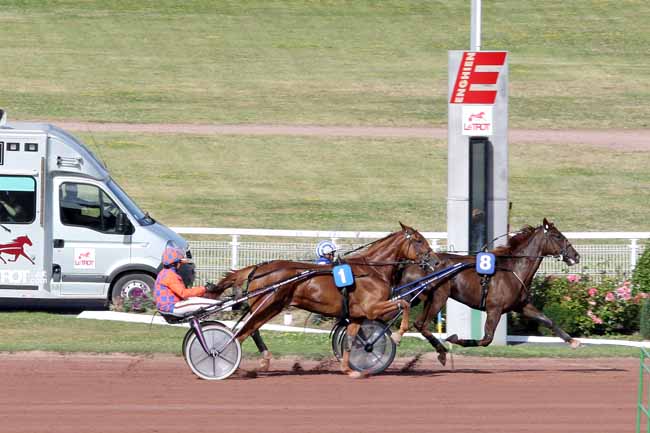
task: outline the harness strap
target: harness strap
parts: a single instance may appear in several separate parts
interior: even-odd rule
[[[341,288],[342,300],[342,315],[340,319],[345,320],[349,319],[349,298],[348,287],[343,287],[345,288]]]
[[[482,275],[481,278],[481,297],[479,309],[484,310],[486,306],[486,301],[488,293],[489,283],[490,285],[491,276],[489,275]]]

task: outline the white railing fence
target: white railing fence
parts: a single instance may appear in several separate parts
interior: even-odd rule
[[[226,271],[274,259],[281,259],[315,261],[315,248],[317,243],[324,239],[332,239],[341,251],[346,251],[387,235],[387,232],[319,231],[207,228],[173,227],[175,231],[189,238],[190,246],[197,268],[197,282],[218,281]],[[582,257],[580,263],[570,268],[562,262],[549,258],[544,260],[537,275],[555,275],[578,274],[588,275],[595,279],[610,276],[623,279],[629,277],[650,238],[650,232],[570,232],[564,233]],[[429,241],[434,250],[443,251],[447,248],[447,234],[443,232],[421,232]]]

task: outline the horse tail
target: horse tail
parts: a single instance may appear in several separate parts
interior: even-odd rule
[[[217,288],[221,290],[225,290],[232,287],[241,287],[248,279],[249,274],[256,268],[256,265],[252,265],[238,270],[232,270],[226,273],[224,277],[216,284]]]

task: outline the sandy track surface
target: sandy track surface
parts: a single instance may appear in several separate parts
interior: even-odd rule
[[[259,135],[342,137],[428,138],[447,141],[447,128],[401,127],[304,126],[292,125],[254,125],[166,124],[95,123],[85,122],[51,122],[69,131],[86,132],[134,132],[166,134],[231,135]],[[532,130],[510,129],[509,134],[509,141],[514,144],[585,144],[629,151],[650,151],[650,130]]]
[[[0,430],[4,433],[35,433],[222,432],[238,433],[263,432],[279,433],[402,432],[577,433],[605,433],[634,431],[639,359],[509,359],[454,357],[454,369],[439,366],[429,357],[424,358],[410,371],[400,372],[407,359],[398,360],[384,375],[354,381],[338,373],[336,366],[311,361],[275,360],[270,371],[253,378],[233,377],[221,382],[202,381],[192,375],[182,358],[169,356],[139,357],[120,355],[66,355],[47,353],[0,354]],[[253,368],[253,361],[246,361],[242,368]]]

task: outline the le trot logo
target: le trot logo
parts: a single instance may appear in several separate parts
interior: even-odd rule
[[[507,52],[464,52],[462,58],[449,103],[458,104],[494,104],[497,94],[496,86],[501,68],[505,63]]]
[[[74,248],[74,268],[79,269],[94,269],[96,261],[95,260],[95,249],[91,248]]]
[[[474,135],[489,136],[493,134],[493,123],[492,106],[490,105],[485,106],[477,105],[462,105],[462,135]]]
[[[7,264],[7,260],[10,262],[16,262],[19,258],[23,257],[24,258],[33,264],[35,263],[32,257],[28,256],[25,250],[25,246],[32,246],[32,242],[28,236],[22,235],[14,239],[10,242],[2,244],[0,244],[0,263]],[[6,260],[2,255],[11,256]]]

